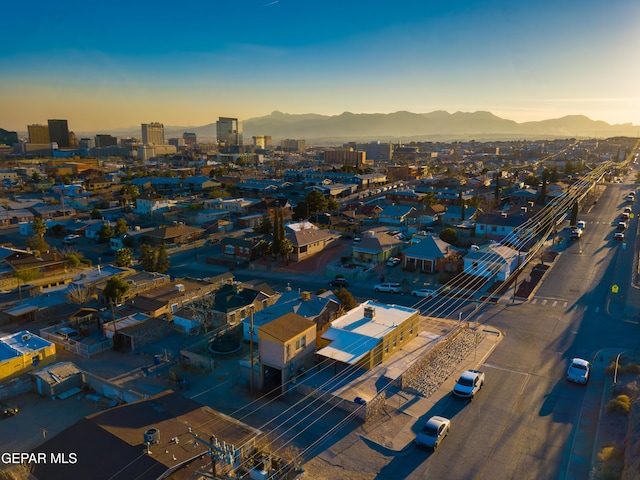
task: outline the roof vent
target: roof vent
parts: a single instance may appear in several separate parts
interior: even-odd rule
[[[305,291],[301,292],[301,300],[304,301],[309,301],[311,297],[311,295],[309,291]]]
[[[31,336],[27,333],[23,334],[21,338],[23,342],[26,342],[30,340]]]
[[[502,212],[501,215],[502,218],[507,218],[508,216],[509,215],[505,212]]]
[[[375,308],[370,306],[368,306],[364,308],[364,317],[372,319],[375,318]]]
[[[184,284],[176,284],[175,287],[175,291],[182,292],[186,291],[185,290],[185,288]]]
[[[147,430],[143,433],[144,443],[149,444],[158,444],[160,441],[160,433],[158,429],[156,428],[151,428]]]

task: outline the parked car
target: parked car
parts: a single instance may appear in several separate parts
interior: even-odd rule
[[[328,282],[330,287],[335,287],[344,288],[348,286],[348,281],[344,278],[336,278]]]
[[[586,221],[580,220],[579,222],[578,220],[576,227],[582,230],[585,230],[586,226]]]
[[[402,287],[400,283],[386,282],[384,283],[378,284],[374,286],[374,290],[377,292],[400,293],[402,292]]]
[[[588,382],[592,365],[586,360],[579,358],[573,358],[570,363],[569,367],[567,371],[567,380],[577,383],[582,384],[587,384]]]
[[[623,211],[623,213],[629,214],[629,216],[632,212],[632,211],[631,207],[625,207]]]
[[[390,257],[386,263],[387,266],[392,267],[399,265],[401,263],[401,259],[397,257]]]
[[[621,222],[623,221],[619,222],[618,221],[617,229],[618,231],[623,232],[627,229],[627,225],[626,222]]]
[[[76,341],[80,339],[80,335],[78,331],[72,328],[67,327],[63,327],[61,328],[55,332],[55,334],[60,336],[66,340],[76,340]]]
[[[615,240],[619,240],[620,241],[624,240],[625,237],[624,232],[615,232],[614,237]]]
[[[3,418],[12,416],[16,415],[19,411],[18,407],[15,406],[11,404],[0,404],[0,411],[2,414]]]
[[[621,215],[621,219],[622,221],[626,221],[629,220],[630,216],[630,213],[623,212]]]
[[[441,442],[450,432],[450,420],[446,418],[438,416],[433,416],[427,421],[418,434],[415,440],[416,445],[429,448],[436,449]]]
[[[570,238],[573,239],[578,239],[582,237],[583,231],[579,228],[573,228],[570,233]]]
[[[218,238],[210,238],[205,241],[204,246],[209,246],[214,245],[220,242],[220,239]]]
[[[411,293],[412,296],[421,297],[425,297],[430,298],[436,296],[436,291],[431,289],[424,288],[422,289],[413,290]]]
[[[466,398],[472,400],[476,394],[482,389],[486,375],[483,372],[475,370],[466,370],[457,381],[454,387],[453,392],[454,395],[461,398]]]

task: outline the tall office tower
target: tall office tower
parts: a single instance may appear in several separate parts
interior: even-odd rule
[[[272,141],[272,137],[267,135],[261,135],[259,136],[253,136],[253,145],[258,148],[265,149],[271,146]]]
[[[69,134],[69,147],[76,148],[79,146],[79,140],[75,133],[72,131],[70,131]]]
[[[29,143],[40,144],[46,144],[50,143],[49,130],[48,125],[37,124],[28,125],[28,131]]]
[[[79,142],[79,146],[82,148],[88,149],[95,148],[96,144],[95,145],[95,140],[94,138],[82,137]]]
[[[111,135],[107,134],[99,134],[95,136],[95,146],[99,148],[104,147],[112,146],[116,146],[117,144],[117,138]]]
[[[184,132],[182,137],[185,145],[196,145],[197,143],[197,137],[196,133],[186,132]]]
[[[67,120],[53,119],[55,120],[48,120],[48,128],[49,132],[50,142],[56,142],[59,148],[66,148],[70,147],[70,143],[69,134],[68,124]]]
[[[217,143],[223,143],[228,147],[232,145],[242,145],[242,129],[241,122],[239,122],[237,118],[219,117],[219,119],[216,123]]]
[[[165,145],[164,132],[164,126],[160,123],[154,122],[147,124],[141,124],[142,128],[142,143],[146,145]]]

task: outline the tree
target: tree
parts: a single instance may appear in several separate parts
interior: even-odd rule
[[[465,202],[463,198],[462,192],[459,192],[459,199],[458,197],[460,208],[461,206],[461,221],[464,221],[465,219]]]
[[[254,232],[264,234],[271,234],[273,230],[273,224],[271,221],[270,217],[266,216],[261,221],[255,228],[254,226]]]
[[[437,201],[435,197],[435,192],[430,191],[426,193],[423,200],[423,204],[426,206],[427,205],[433,205],[437,203]]]
[[[256,247],[256,251],[260,254],[263,259],[265,256],[269,251],[271,247],[271,243],[264,239],[262,239],[257,243]]]
[[[107,241],[114,236],[114,232],[113,230],[109,224],[103,224],[99,232],[99,242],[102,243]]]
[[[44,237],[45,234],[47,230],[47,226],[43,219],[38,217],[36,217],[33,222],[32,226],[32,230],[36,236],[43,237]]]
[[[457,234],[454,228],[444,228],[440,233],[439,238],[443,241],[448,243],[452,245],[456,245],[458,241]]]
[[[133,256],[132,251],[128,248],[122,248],[117,251],[115,261],[116,266],[121,267],[129,267],[133,265]]]
[[[330,211],[339,211],[340,209],[340,204],[335,198],[331,197],[327,199],[327,210]]]
[[[45,241],[43,237],[37,235],[32,237],[27,238],[26,242],[26,246],[32,250],[42,252],[48,251],[50,249],[50,245]]]
[[[102,214],[101,213],[98,209],[94,208],[90,213],[90,218],[93,219],[98,219],[102,218]]]
[[[308,212],[309,216],[319,212],[326,212],[328,209],[328,200],[323,194],[315,190],[308,193],[305,199],[308,207]]]
[[[500,205],[500,185],[499,181],[500,179],[501,173],[498,169],[495,174],[495,188],[494,193],[495,205],[497,209]]]
[[[81,263],[82,257],[82,255],[77,253],[71,253],[66,256],[67,265],[73,268],[74,268],[78,267]]]
[[[171,265],[164,245],[160,245],[157,249],[156,262],[155,269],[154,271],[161,273],[166,273],[169,269]]]
[[[20,303],[22,303],[22,286],[33,280],[42,276],[42,274],[39,269],[33,268],[29,268],[25,269],[19,270],[14,273],[14,277],[18,280],[18,288]]]
[[[546,195],[548,176],[548,170],[545,168],[542,172],[542,183],[540,193],[538,199],[538,204],[544,206],[546,203]]]
[[[334,293],[339,300],[341,304],[341,308],[342,312],[345,312],[351,310],[357,306],[358,304],[353,296],[345,287],[335,291]]]
[[[120,277],[112,277],[108,279],[104,289],[103,290],[103,296],[111,303],[115,301],[116,303],[129,291],[130,287],[128,283]]]
[[[294,249],[292,242],[287,238],[283,238],[283,239],[280,244],[280,248],[279,252],[283,259],[287,258],[286,259],[286,262],[288,266],[289,260],[289,255]]]
[[[128,230],[128,226],[125,219],[123,218],[118,218],[116,224],[115,230],[115,234],[118,236],[125,234]]]
[[[140,250],[140,263],[145,271],[152,271],[155,264],[154,253],[153,249],[150,245],[146,244],[142,244]]]

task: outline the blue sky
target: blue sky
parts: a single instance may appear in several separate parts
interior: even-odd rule
[[[636,0],[552,0],[418,1],[254,0],[170,2],[129,1],[95,2],[37,0],[4,4],[0,52],[0,128],[23,131],[30,123],[43,123],[50,118],[68,118],[72,131],[101,131],[155,121],[170,125],[196,126],[211,123],[221,115],[248,119],[278,110],[288,113],[385,113],[404,110],[420,113],[443,109],[450,112],[486,110],[519,122],[579,114],[611,123],[640,123],[640,3]]]

